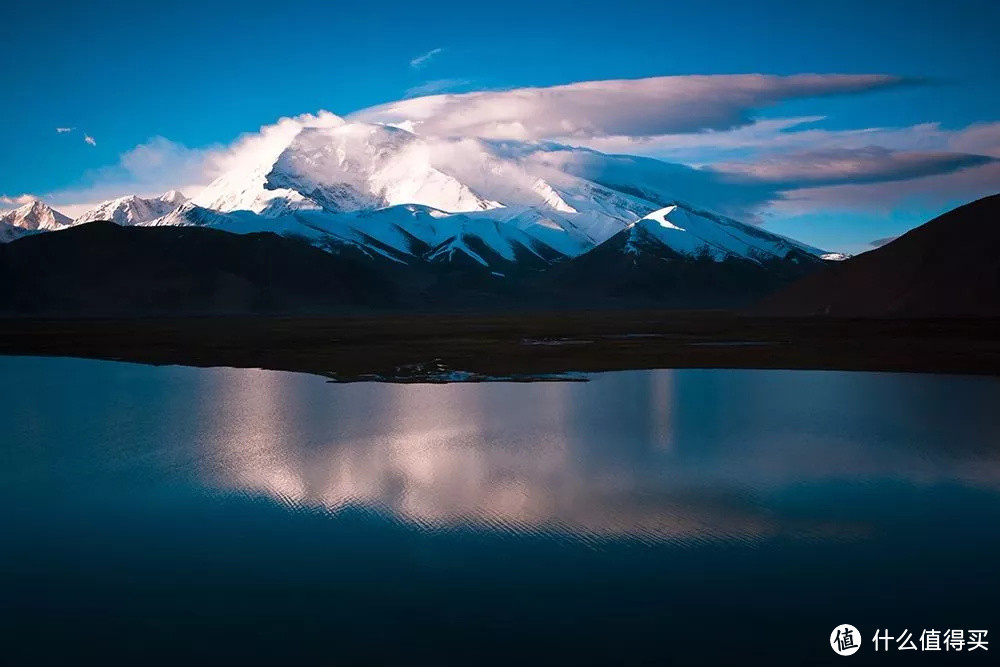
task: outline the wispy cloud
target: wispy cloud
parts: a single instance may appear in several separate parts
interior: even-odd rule
[[[412,68],[419,69],[425,66],[434,58],[442,53],[445,49],[438,47],[414,58],[409,63]]]
[[[72,132],[74,128],[70,127],[56,127],[56,132],[60,134]]]
[[[801,137],[812,130],[802,128],[824,120],[825,116],[816,115],[753,120],[750,124],[727,130],[706,130],[687,133],[668,133],[650,136],[629,136],[613,135],[575,139],[576,144],[586,146],[603,152],[637,154],[693,164],[702,164],[744,155],[750,151],[767,147],[790,148],[784,142],[791,138]],[[792,141],[792,146],[810,146],[808,142]]]
[[[89,135],[85,135],[84,138],[84,142],[92,146],[96,146],[97,144],[96,140],[91,136]]]
[[[1000,162],[995,161],[980,166],[916,178],[875,183],[848,183],[828,186],[795,188],[784,191],[781,197],[770,204],[770,209],[778,215],[799,215],[817,212],[861,212],[883,214],[902,208],[924,209],[929,208],[941,209],[1000,192]]]
[[[949,152],[923,152],[892,150],[878,146],[868,146],[860,149],[842,148],[824,149],[770,156],[753,161],[720,163],[713,165],[713,169],[753,180],[793,186],[850,183],[867,183],[904,180],[951,172],[996,161],[990,156]]]
[[[750,124],[757,110],[791,99],[854,93],[900,85],[905,82],[902,78],[888,75],[819,75],[775,76],[752,74],[709,76],[675,76],[625,80],[590,81],[550,87],[435,95],[399,101],[353,113],[357,119],[381,122],[411,121],[421,134],[443,136],[471,136],[494,139],[528,140],[611,136],[646,137],[668,134],[732,129]]]
[[[819,146],[849,146],[862,139],[888,148],[889,159],[873,160],[881,164],[882,178],[871,178],[874,164],[856,166],[859,178],[851,179],[847,173],[840,184],[800,181],[797,187],[788,187],[771,207],[776,214],[800,215],[820,211],[838,211],[884,213],[903,207],[941,209],[1000,191],[1000,122],[974,124],[957,130],[946,130],[935,122],[900,128],[876,128],[851,134],[840,132],[812,132],[809,140]],[[781,159],[764,155],[762,161]],[[862,152],[874,157],[878,153],[870,150]]]
[[[814,126],[827,118],[823,116],[760,119],[746,126],[730,130],[662,135],[635,139],[627,137],[601,137],[579,142],[606,152],[630,152],[689,163],[707,164],[757,155],[764,156],[796,152],[847,149],[857,150],[876,145],[891,150],[933,152],[938,151],[964,153],[1000,157],[1000,123],[975,124],[959,130],[944,129],[939,123],[926,123],[897,127],[870,127],[830,130]]]

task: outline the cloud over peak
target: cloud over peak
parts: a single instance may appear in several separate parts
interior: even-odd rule
[[[745,74],[675,76],[582,82],[550,87],[435,95],[390,103],[357,112],[352,116],[360,120],[393,123],[410,120],[421,134],[444,136],[472,136],[495,139],[537,140],[551,138],[617,136],[642,137],[709,130],[726,130],[750,124],[756,110],[790,99],[862,92],[899,85],[905,81],[901,77],[881,74],[857,75],[830,75],[808,74],[789,76]]]
[[[23,195],[13,196],[0,195],[0,209],[12,207],[18,207],[37,201],[37,197],[29,194],[21,194]]]

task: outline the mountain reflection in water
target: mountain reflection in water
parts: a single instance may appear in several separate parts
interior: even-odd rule
[[[921,484],[947,479],[992,486],[1000,479],[997,450],[980,451],[975,442],[957,443],[962,428],[950,420],[966,394],[917,376],[837,373],[663,370],[598,375],[589,383],[322,386],[315,379],[281,373],[219,370],[206,388],[203,413],[208,485],[252,494],[261,492],[290,507],[312,507],[334,512],[350,506],[371,508],[428,530],[470,527],[518,533],[542,532],[587,538],[626,537],[642,540],[750,540],[779,533],[806,538],[852,538],[870,529],[863,519],[833,521],[782,514],[769,507],[768,497],[790,486],[833,479],[868,480],[893,478]],[[996,421],[989,418],[974,428],[998,434]],[[967,417],[983,421],[972,394]],[[972,378],[971,384],[996,382]],[[918,407],[929,401],[937,410]]]

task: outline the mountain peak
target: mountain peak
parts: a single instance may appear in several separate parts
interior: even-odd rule
[[[161,201],[175,206],[179,206],[188,201],[188,198],[184,196],[181,192],[172,189],[159,196],[157,199]]]
[[[124,226],[140,224],[160,218],[170,213],[182,204],[187,201],[179,192],[172,190],[158,197],[147,199],[134,195],[130,195],[107,201],[84,213],[75,220],[73,224],[81,224],[96,221],[111,221]]]
[[[434,161],[434,150],[421,138],[401,128],[365,123],[347,123],[338,127],[322,128],[304,128],[278,157],[266,179],[265,187],[293,190],[311,199],[329,212],[346,212],[406,204],[417,204],[452,213],[488,210],[503,205],[480,195],[457,178],[438,168]]]
[[[31,231],[46,231],[59,229],[70,224],[72,220],[39,199],[34,199],[18,208],[0,214],[0,221],[9,226]]]

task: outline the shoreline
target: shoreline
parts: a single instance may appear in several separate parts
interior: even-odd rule
[[[225,317],[113,319],[0,319],[0,354],[74,357],[202,367],[221,366],[307,372],[338,381],[434,382],[579,380],[579,373],[664,368],[714,368],[834,370],[1000,375],[1000,319],[888,320],[760,317],[718,312],[639,311],[578,311],[562,313],[521,313],[498,315],[447,314],[443,315],[382,314],[336,317]]]

